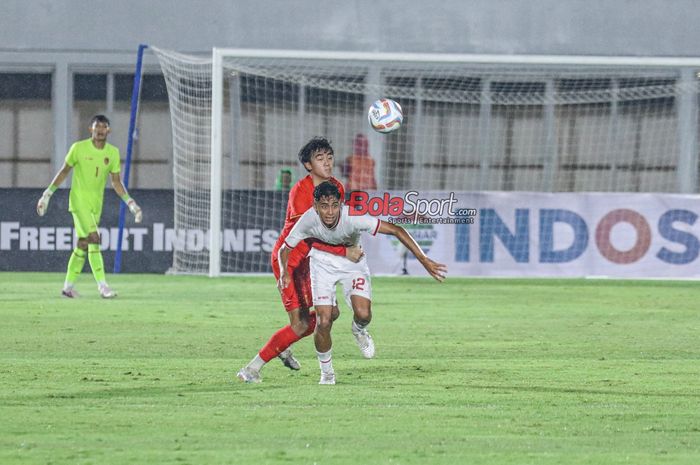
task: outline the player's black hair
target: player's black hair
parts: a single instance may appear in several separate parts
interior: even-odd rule
[[[108,118],[104,115],[100,114],[93,116],[90,122],[89,126],[91,127],[96,123],[103,123],[107,125],[108,126],[110,126],[110,122]]]
[[[333,183],[328,181],[324,181],[318,185],[314,188],[313,196],[315,201],[320,201],[322,197],[333,197],[340,200],[340,192],[337,186]]]
[[[320,150],[327,151],[331,154],[335,153],[334,152],[329,140],[323,137],[314,137],[307,142],[300,150],[298,154],[298,159],[302,164],[310,162],[312,154]]]

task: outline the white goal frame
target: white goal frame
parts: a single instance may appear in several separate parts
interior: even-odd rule
[[[221,230],[223,143],[224,60],[228,57],[239,58],[291,59],[378,62],[468,63],[479,64],[498,64],[554,66],[559,65],[635,67],[639,66],[682,69],[681,82],[691,82],[697,78],[695,69],[700,69],[700,58],[672,57],[573,56],[545,55],[447,54],[342,52],[256,49],[212,48],[212,59],[211,156],[209,260],[209,277],[221,276],[221,236],[215,232]],[[698,144],[694,128],[698,127],[697,103],[690,96],[679,101],[679,135],[681,156],[678,167],[678,180],[682,192],[695,192],[697,181],[693,168],[697,163]]]

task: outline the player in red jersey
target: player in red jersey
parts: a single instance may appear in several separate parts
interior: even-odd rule
[[[313,305],[310,281],[308,251],[313,247],[337,255],[344,256],[353,261],[358,262],[363,254],[359,247],[350,247],[326,244],[315,239],[301,244],[294,249],[289,258],[287,268],[292,278],[292,284],[280,291],[283,303],[291,323],[276,332],[249,363],[237,373],[238,378],[245,382],[261,382],[260,371],[264,365],[277,355],[288,368],[299,370],[299,364],[293,357],[289,348],[294,342],[313,333],[316,326],[316,313],[309,310]],[[275,278],[279,280],[278,252],[287,236],[297,221],[313,204],[313,192],[316,185],[328,180],[337,186],[343,197],[344,189],[341,182],[332,177],[334,154],[332,146],[327,139],[317,137],[312,139],[301,148],[298,157],[309,174],[294,185],[290,190],[284,227],[271,253],[272,268]],[[339,312],[336,306],[333,311],[336,318]]]

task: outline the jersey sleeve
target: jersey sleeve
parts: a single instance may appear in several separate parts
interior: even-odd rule
[[[114,174],[119,173],[121,168],[120,155],[119,151],[115,146],[110,162],[109,172]]]
[[[295,247],[303,240],[310,237],[309,232],[312,216],[315,212],[313,210],[309,210],[301,216],[285,239],[284,242],[286,246],[293,249]]]
[[[76,143],[72,144],[65,158],[65,162],[68,166],[73,167],[74,167],[77,162],[77,154]]]
[[[306,239],[306,242],[312,247],[322,251],[330,253],[334,255],[342,256],[346,256],[346,251],[347,247],[343,245],[332,245],[321,241],[310,239]]]
[[[372,234],[372,235],[376,235],[382,221],[377,217],[369,215],[361,215],[359,216],[354,216],[350,217],[353,225],[358,231],[363,232],[368,232]]]

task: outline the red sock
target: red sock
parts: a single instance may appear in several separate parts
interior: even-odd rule
[[[301,338],[296,335],[290,325],[287,325],[276,332],[264,346],[260,351],[259,355],[263,361],[267,362],[277,356],[295,342]]]
[[[306,332],[301,336],[297,336],[289,324],[277,331],[263,347],[259,352],[259,356],[263,361],[268,362],[272,359],[277,356],[295,342],[313,333],[316,325],[316,314],[313,310],[309,315],[309,326]]]

